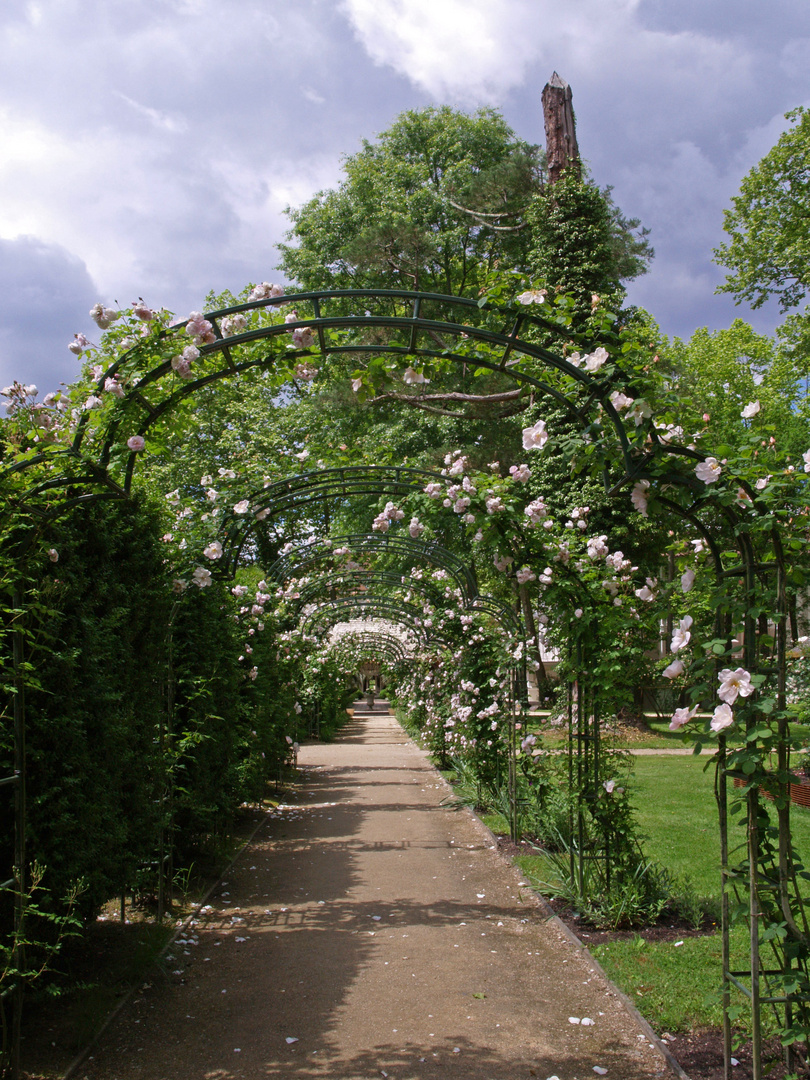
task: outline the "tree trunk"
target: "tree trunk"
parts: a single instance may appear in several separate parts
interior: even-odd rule
[[[543,107],[549,180],[549,185],[554,185],[567,169],[573,171],[578,178],[581,174],[581,165],[576,136],[575,121],[572,103],[572,92],[570,87],[555,71],[543,90],[541,99]]]
[[[539,693],[542,697],[542,687],[547,681],[547,673],[542,659],[536,625],[527,586],[523,584],[518,584],[518,592],[528,639],[534,640],[534,645],[528,648],[529,655],[538,665],[536,672]]]

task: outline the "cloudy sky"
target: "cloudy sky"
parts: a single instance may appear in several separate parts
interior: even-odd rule
[[[43,393],[74,375],[76,362],[66,348],[75,331],[96,332],[86,313],[97,300],[128,305],[139,297],[183,315],[202,306],[206,292],[277,278],[275,246],[287,228],[283,209],[340,180],[341,158],[381,131],[404,109],[444,103],[470,110],[493,105],[526,141],[544,142],[540,92],[554,69],[572,85],[580,148],[598,184],[612,184],[617,204],[651,228],[656,257],[652,271],[632,287],[631,299],[651,310],[667,333],[686,335],[701,324],[720,328],[740,314],[765,331],[776,325],[776,311],[752,313],[713,293],[723,274],[711,261],[711,249],[722,240],[722,213],[743,177],[785,130],[784,112],[810,101],[810,5],[802,0],[557,0],[3,0],[0,23],[0,382],[35,381]]]

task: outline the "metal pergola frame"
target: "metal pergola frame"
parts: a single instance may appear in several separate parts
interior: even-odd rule
[[[776,599],[770,614],[778,629],[771,665],[777,684],[777,709],[784,711],[787,640],[786,560],[776,530],[765,547],[757,548],[734,506],[706,498],[705,487],[678,463],[692,468],[703,456],[687,447],[664,445],[652,429],[645,449],[631,438],[610,399],[611,392],[629,383],[617,364],[613,376],[597,378],[532,340],[535,330],[561,338],[560,327],[518,305],[499,307],[469,299],[405,290],[318,290],[241,304],[206,314],[217,340],[202,347],[198,375],[184,382],[173,375],[170,356],[182,339],[184,324],[178,323],[155,340],[145,340],[121,355],[98,380],[98,393],[107,378],[118,375],[126,389],[99,427],[90,411],[82,414],[70,447],[48,446],[0,470],[8,494],[5,515],[27,524],[28,544],[39,529],[74,507],[99,499],[123,499],[129,495],[139,455],[121,449],[133,434],[148,437],[152,428],[170,419],[174,409],[200,390],[256,369],[290,375],[293,362],[319,354],[325,358],[360,354],[471,364],[525,386],[557,402],[574,422],[585,428],[599,408],[615,434],[617,456],[605,486],[613,494],[641,479],[659,480],[683,494],[686,505],[660,495],[657,500],[706,537],[721,582],[737,581],[751,598],[762,580],[771,579]],[[782,859],[777,882],[761,882],[759,872],[761,851],[759,786],[748,778],[745,796],[748,830],[748,881],[750,937],[749,989],[753,1017],[754,1079],[762,1077],[760,1016],[763,1002],[781,1004],[787,1017],[805,995],[767,993],[768,968],[761,959],[758,926],[764,901],[776,890],[789,932],[806,952],[807,937],[795,920]],[[730,987],[746,985],[728,961],[729,885],[741,879],[729,865],[727,837],[729,751],[722,736],[719,741],[718,800],[720,808],[726,1032],[726,1077],[730,1076],[730,1028],[727,1011]],[[16,851],[16,891],[22,904],[25,888],[23,642],[21,633],[14,636],[14,660],[18,690],[15,699],[16,754],[14,774],[0,781],[16,787],[19,818]],[[299,350],[288,347],[290,326],[275,319],[283,306],[292,304],[301,310],[294,325],[311,330],[318,347]],[[276,484],[277,507],[294,507],[309,498],[328,497],[313,481],[306,495],[298,477]],[[780,858],[790,841],[788,787],[781,778],[773,783],[778,799]],[[759,670],[755,619],[747,613],[743,621],[743,661],[750,671]],[[263,324],[229,337],[223,333],[223,318],[238,313],[253,315]],[[234,566],[249,531],[246,523],[230,522],[228,565]],[[788,721],[780,721],[778,747],[780,777],[786,776],[789,763]],[[783,952],[779,977],[798,971],[807,982],[807,959],[796,960]],[[672,472],[663,476],[652,468],[663,457],[672,462]],[[552,382],[538,377],[533,370],[539,365],[554,373]],[[740,561],[727,566],[726,551],[733,546]],[[374,494],[369,476],[355,491]],[[368,336],[383,331],[394,338],[383,343]],[[346,470],[339,481],[348,493],[351,473]],[[25,535],[16,549],[22,558],[27,548]],[[754,512],[758,512],[755,492],[748,492]],[[355,303],[359,313],[345,313]],[[708,506],[711,521],[702,517]]]

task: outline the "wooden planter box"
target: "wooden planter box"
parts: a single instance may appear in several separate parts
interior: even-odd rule
[[[803,784],[789,784],[791,802],[796,805],[804,807],[810,807],[810,782]],[[745,781],[737,777],[734,777],[734,786],[738,788],[745,786]],[[769,800],[773,802],[773,794],[761,788],[760,794]]]

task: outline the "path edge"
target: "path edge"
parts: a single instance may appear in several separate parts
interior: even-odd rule
[[[613,994],[619,999],[644,1035],[659,1051],[675,1077],[679,1080],[691,1080],[669,1049],[666,1043],[659,1037],[628,995],[624,993],[606,973],[597,959],[593,957],[588,948],[574,932],[553,910],[544,896],[532,887],[528,886],[538,903],[549,924],[559,931],[587,958]],[[497,855],[513,869],[517,870],[515,864],[498,847],[498,838],[470,806],[462,807],[473,819],[491,842]],[[449,794],[453,795],[453,789],[436,765],[432,761],[428,752],[418,744],[411,734],[403,727],[403,731],[419,751],[424,754],[427,764],[434,770]],[[392,717],[400,723],[392,712]]]
[[[154,961],[153,966],[157,966],[174,943],[177,937],[183,933],[191,920],[198,916],[201,908],[205,906],[221,882],[255,838],[260,829],[267,823],[267,811],[263,809],[261,818],[250,834],[239,847],[231,860],[195,907],[175,929]],[[118,1016],[130,1002],[139,988],[140,979],[137,983],[132,985],[112,1011],[108,1015],[102,1025],[90,1041],[70,1063],[62,1076],[62,1080],[71,1080],[75,1073],[87,1060],[94,1049]]]
[[[607,975],[601,965],[582,941],[553,910],[544,896],[528,885],[548,923],[563,934],[592,965],[614,995],[619,999],[648,1041],[656,1047],[677,1080],[691,1080],[675,1058],[665,1042],[661,1040],[630,998]],[[265,810],[256,826],[194,909],[176,928],[155,960],[156,966],[189,923],[206,904],[222,880],[253,841],[268,818]],[[62,1080],[70,1080],[85,1061],[118,1016],[129,1003],[138,989],[138,984],[133,984],[109,1015],[93,1038],[71,1062],[62,1076]],[[499,849],[498,838],[471,807],[465,806],[465,810],[489,840],[499,858],[516,872],[517,866]],[[427,764],[434,772],[449,795],[453,794],[452,787],[431,759],[429,754],[402,725],[392,710],[389,714],[393,718],[417,750],[423,755]]]

